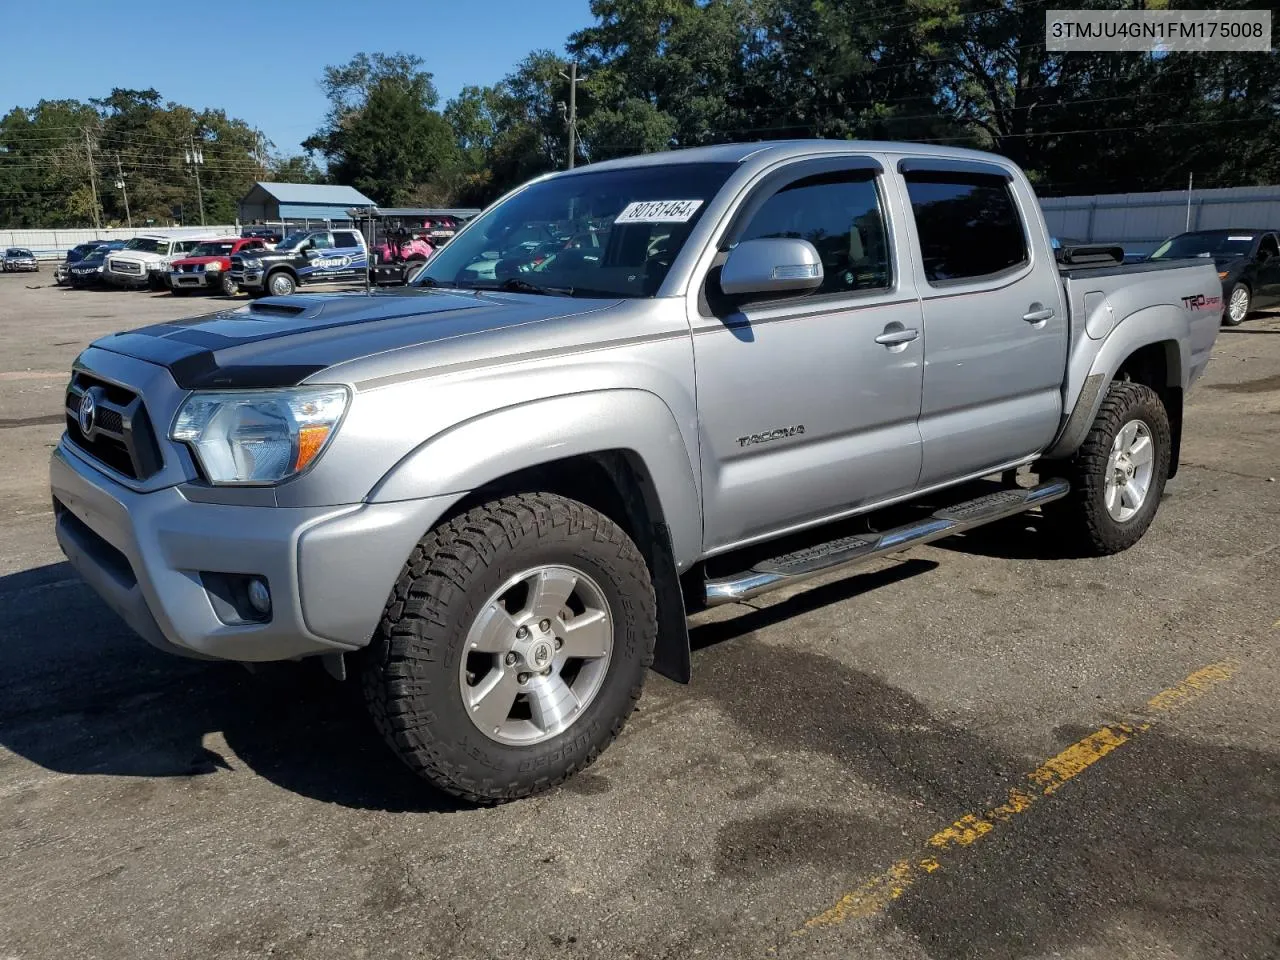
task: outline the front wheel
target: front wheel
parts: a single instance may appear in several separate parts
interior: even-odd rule
[[[1162,400],[1149,386],[1120,380],[1110,386],[1088,435],[1064,472],[1072,487],[1067,497],[1045,507],[1045,514],[1055,522],[1062,541],[1075,552],[1096,556],[1117,553],[1133,545],[1144,535],[1155,515],[1168,477],[1172,445],[1168,415]]]
[[[639,698],[656,640],[656,601],[647,566],[633,541],[610,519],[582,503],[550,494],[525,494],[494,501],[467,512],[427,534],[409,558],[395,586],[368,653],[363,680],[366,700],[375,722],[396,754],[413,770],[444,791],[472,802],[493,803],[520,798],[548,789],[590,764],[616,738]]]
[[[269,275],[266,279],[265,287],[272,296],[287,296],[293,294],[297,288],[297,284],[292,275],[283,269]]]
[[[220,287],[221,292],[224,296],[233,297],[237,295],[239,291],[238,284],[228,275],[224,274],[221,278]]]
[[[1230,326],[1237,326],[1245,320],[1251,308],[1251,292],[1245,284],[1237,283],[1233,287],[1229,296],[1222,320],[1223,325]]]

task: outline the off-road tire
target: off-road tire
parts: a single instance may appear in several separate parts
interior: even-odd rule
[[[219,289],[223,296],[230,297],[236,296],[239,292],[238,284],[228,275],[222,275],[219,285]]]
[[[469,510],[425,535],[404,565],[364,659],[362,680],[366,703],[376,725],[400,760],[441,790],[472,803],[491,804],[522,798],[548,789],[588,766],[618,736],[640,697],[647,670],[652,662],[657,630],[655,593],[646,563],[633,541],[609,518],[582,503],[556,495],[541,493],[510,496]],[[598,582],[611,608],[615,629],[612,654],[602,687],[577,720],[559,735],[529,746],[511,746],[486,737],[468,717],[458,682],[467,633],[486,600],[510,577],[538,564],[570,563]]]
[[[1072,555],[1103,556],[1120,552],[1130,547],[1144,535],[1156,513],[1167,481],[1172,447],[1168,414],[1159,396],[1149,386],[1127,381],[1116,381],[1110,385],[1088,434],[1073,458],[1063,464],[1059,473],[1071,482],[1071,490],[1067,497],[1045,506],[1044,511],[1059,545]],[[1105,501],[1105,485],[1108,460],[1117,433],[1131,420],[1143,420],[1150,432],[1154,448],[1154,469],[1147,495],[1137,513],[1124,522],[1118,521],[1108,512]]]

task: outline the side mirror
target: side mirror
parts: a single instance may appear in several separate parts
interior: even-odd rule
[[[766,294],[809,291],[821,286],[824,274],[820,256],[810,241],[794,238],[762,238],[741,242],[731,250],[721,269],[719,284],[724,295],[736,297],[751,294]]]
[[[319,251],[314,246],[308,245],[302,248],[304,256],[308,258],[308,259],[313,258],[319,255]]]

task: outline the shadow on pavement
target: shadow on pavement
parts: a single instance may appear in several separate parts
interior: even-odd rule
[[[457,805],[411,773],[385,746],[361,706],[356,682],[337,684],[312,661],[257,678],[239,665],[184,660],[155,651],[135,635],[82,583],[68,563],[59,563],[0,578],[0,622],[5,625],[0,650],[0,746],[47,769],[63,773],[148,777],[192,777],[244,764],[269,781],[303,796],[351,807],[393,811],[443,811],[457,809]],[[235,755],[226,759],[204,744],[209,733],[221,733]]]
[[[1187,739],[1158,726],[1142,734],[1020,817],[1003,824],[971,849],[952,848],[937,873],[924,876],[878,919],[856,920],[794,940],[780,932],[780,955],[802,957],[849,956],[849,945],[894,926],[933,960],[1030,960],[1049,956],[1124,955],[1272,958],[1280,955],[1280,757],[1272,753]],[[828,757],[856,781],[903,801],[890,813],[836,811],[799,793],[779,806],[729,820],[717,833],[715,866],[728,895],[749,897],[759,883],[784,882],[799,871],[833,879],[829,895],[815,894],[814,914],[899,859],[927,856],[926,837],[968,812],[979,813],[1004,800],[1046,756],[1020,756],[936,713],[903,690],[818,653],[747,638],[705,654],[694,673],[693,691],[716,704],[751,735],[762,758],[799,752]],[[1097,728],[1072,725],[1052,731],[1063,749]]]

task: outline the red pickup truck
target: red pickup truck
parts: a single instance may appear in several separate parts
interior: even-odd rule
[[[231,255],[253,250],[266,250],[266,245],[263,239],[255,237],[232,237],[206,241],[193,248],[189,255],[172,263],[169,276],[171,289],[174,295],[185,295],[192,290],[217,288],[226,296],[235,296],[238,292],[238,286],[230,280],[229,273]]]

